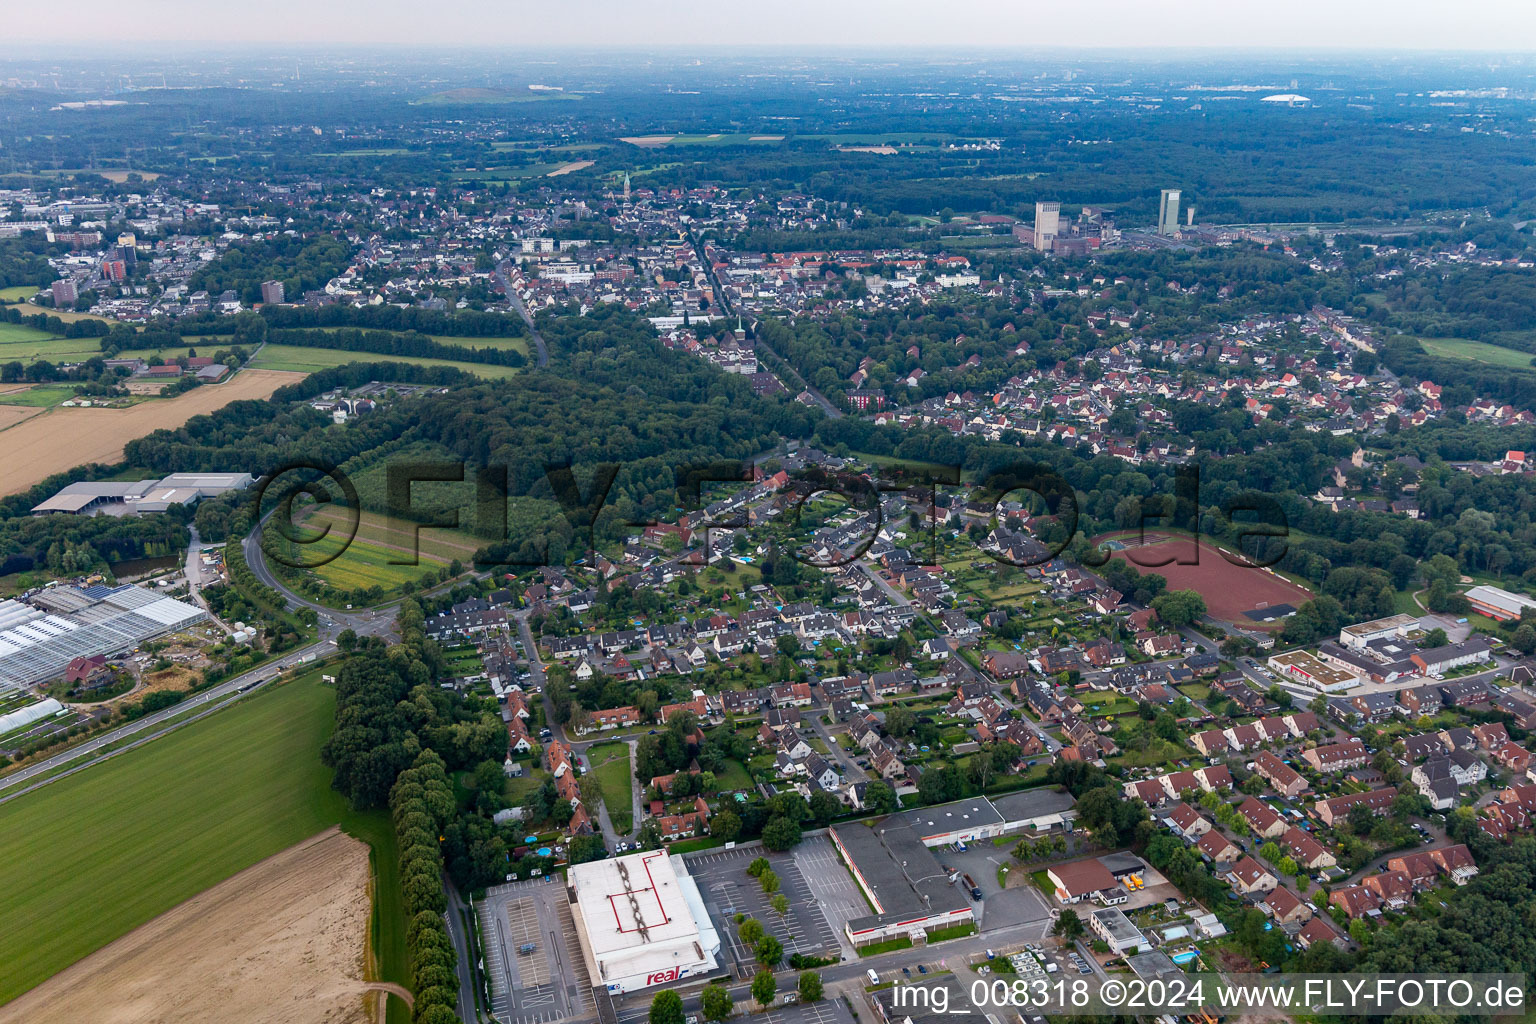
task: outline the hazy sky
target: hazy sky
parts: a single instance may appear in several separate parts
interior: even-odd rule
[[[11,38],[41,43],[107,45],[130,41],[204,42],[222,47],[240,43],[409,44],[492,46],[521,49],[545,46],[653,47],[714,45],[1018,47],[1022,48],[1175,47],[1516,50],[1536,50],[1536,3],[1531,0],[1035,0],[569,0],[266,0],[260,3],[196,0],[72,0],[67,5],[15,4],[4,19]]]

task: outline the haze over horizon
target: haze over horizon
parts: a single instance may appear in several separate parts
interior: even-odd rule
[[[299,0],[270,0],[257,14],[245,6],[210,6],[189,0],[148,0],[131,6],[100,0],[80,0],[65,21],[53,9],[20,9],[7,20],[13,41],[62,49],[136,42],[213,45],[312,44],[498,47],[520,50],[560,47],[632,48],[705,46],[810,47],[936,47],[1100,49],[1393,50],[1509,53],[1536,50],[1536,6],[1516,0],[1468,0],[1452,9],[1433,0],[1405,0],[1384,17],[1379,5],[1349,0],[1294,0],[1288,4],[1238,7],[1218,0],[1108,0],[1087,11],[1041,0],[967,0],[941,5],[902,0],[856,0],[841,4],[786,0],[770,5],[718,4],[705,8],[670,0],[643,5],[619,0],[584,0],[574,11],[516,0],[506,3],[478,0],[433,6],[428,15],[408,0],[316,4]]]

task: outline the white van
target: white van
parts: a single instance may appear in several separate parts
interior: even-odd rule
[[[870,985],[876,985],[880,984],[880,979],[878,973],[873,969],[868,969],[867,974]]]

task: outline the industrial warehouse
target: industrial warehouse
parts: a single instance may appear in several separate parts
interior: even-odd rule
[[[52,679],[62,674],[74,658],[121,654],[148,640],[182,629],[207,617],[197,606],[170,599],[133,585],[110,587],[99,585],[82,588],[61,586],[48,588],[22,601],[0,600],[0,690],[21,687]]]
[[[248,473],[175,473],[157,480],[121,481],[83,481],[69,484],[31,509],[32,515],[75,514],[124,516],[166,511],[173,505],[191,506],[203,499],[249,487],[255,480]]]
[[[566,881],[577,912],[573,916],[593,982],[615,995],[715,971],[721,944],[698,890],[681,857],[673,857],[662,851],[652,851],[571,866]]]
[[[1070,794],[1048,789],[1021,791],[995,800],[979,797],[898,813],[870,823],[864,821],[832,826],[827,832],[876,914],[849,920],[845,926],[848,938],[857,946],[908,935],[915,942],[925,941],[928,933],[975,921],[972,903],[931,851],[936,847],[991,838],[1023,830],[1038,831],[1070,824],[1075,802]]]

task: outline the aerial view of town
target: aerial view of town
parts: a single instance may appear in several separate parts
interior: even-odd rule
[[[24,44],[0,46],[0,1024],[947,1024],[1390,1020],[1536,1021],[1525,995],[1536,960],[1536,10],[1505,0],[1449,6],[1308,0],[1263,13],[1190,0],[1111,1],[1089,21],[1037,0],[703,8],[381,3],[376,12],[278,0],[270,10],[88,3],[18,16]]]

